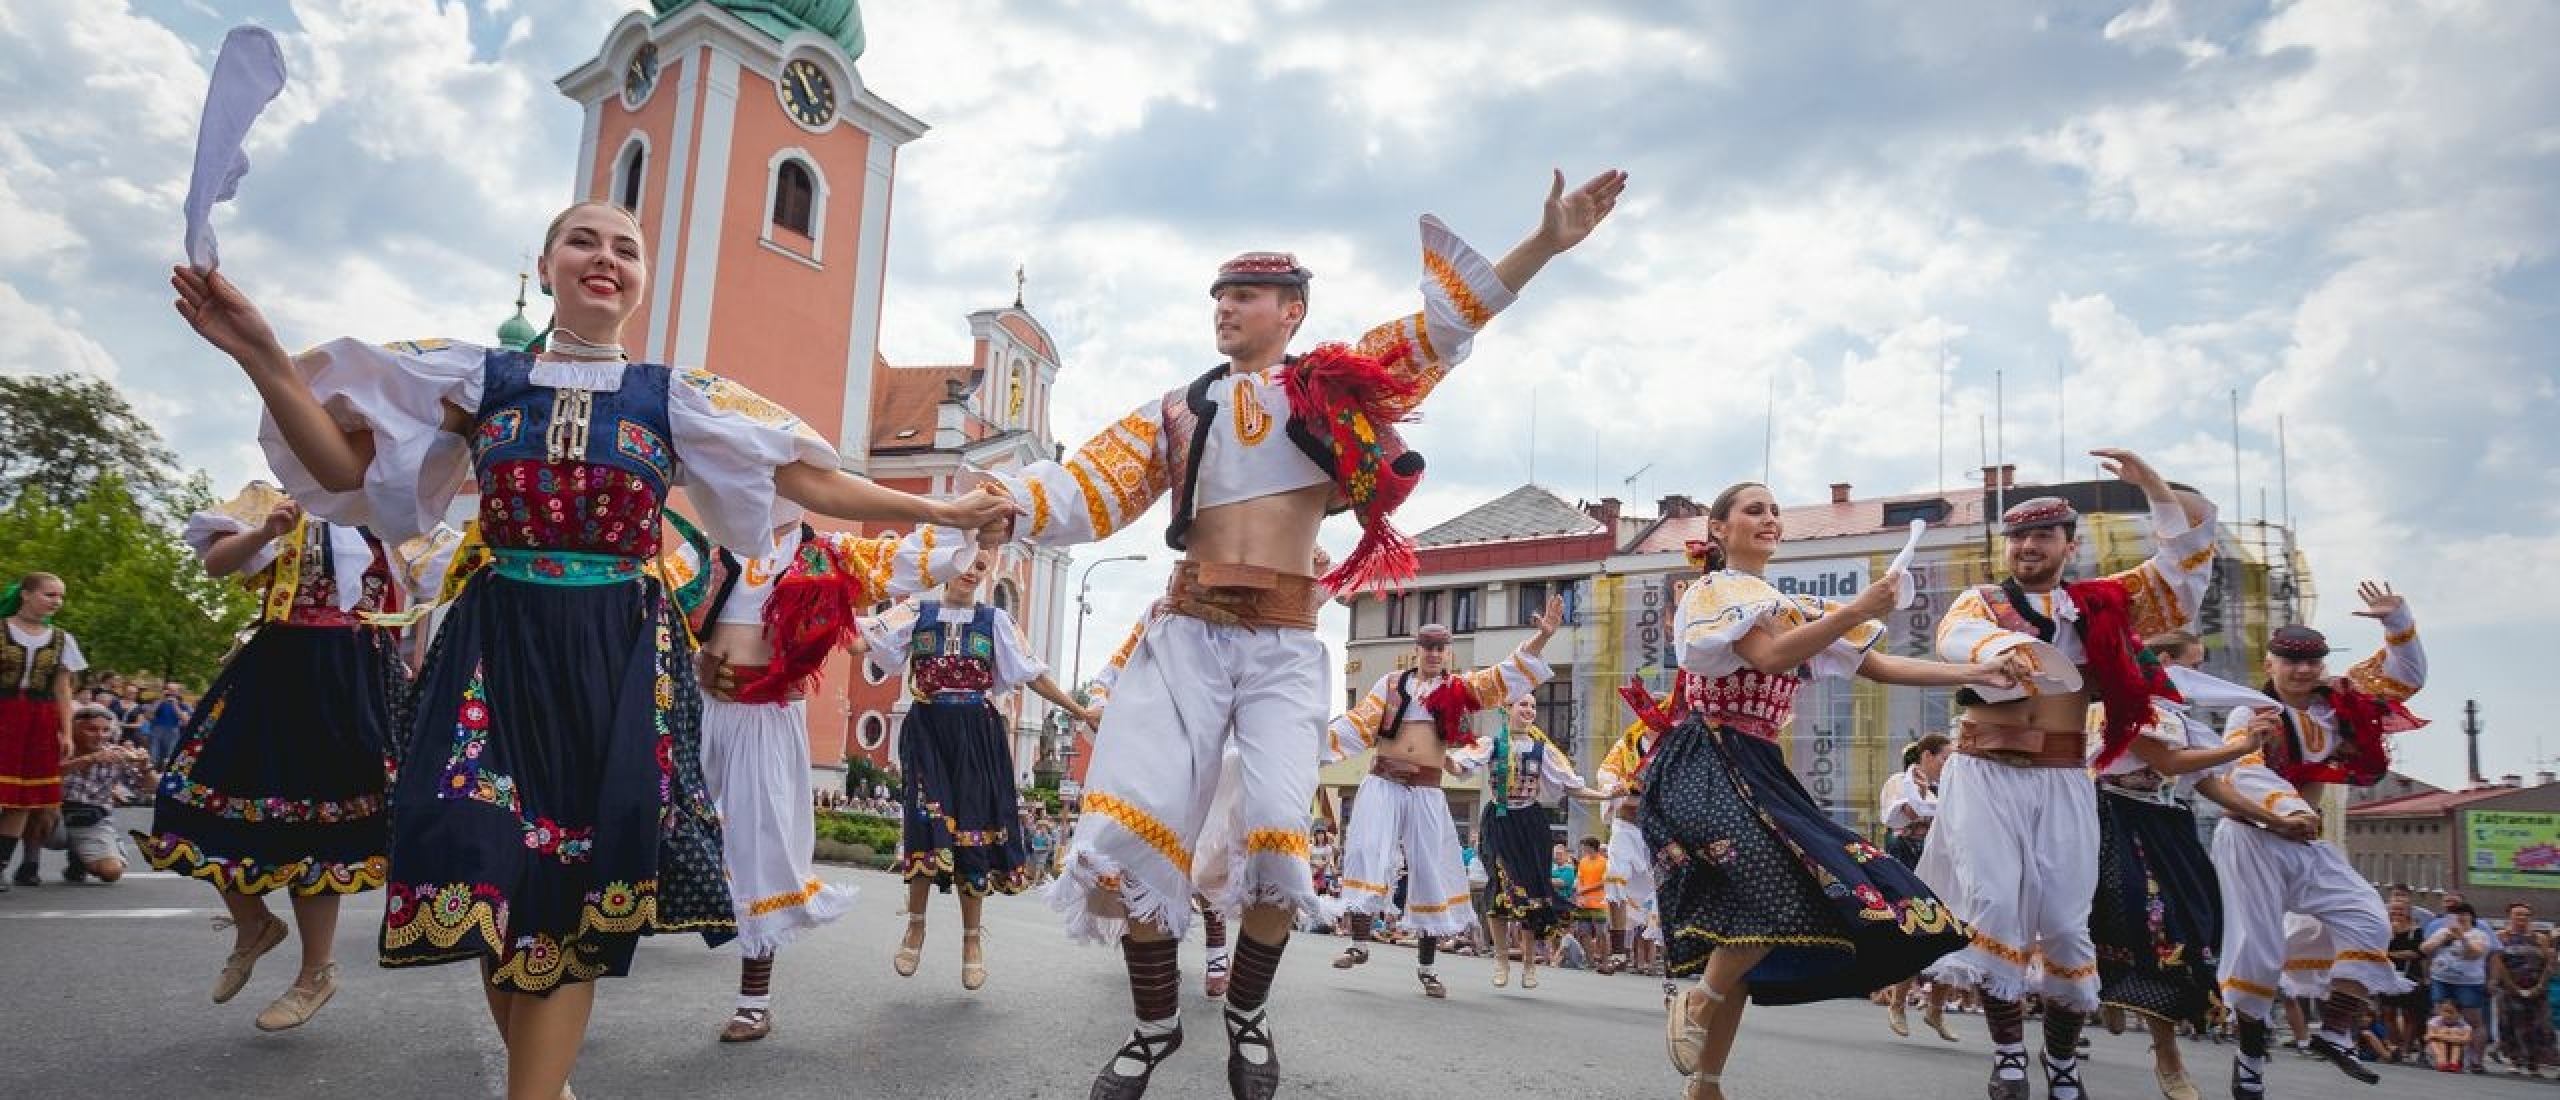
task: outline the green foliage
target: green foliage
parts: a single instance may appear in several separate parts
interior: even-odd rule
[[[200,691],[210,681],[237,633],[255,614],[255,599],[232,581],[211,579],[168,522],[132,490],[122,475],[109,471],[88,484],[64,506],[42,485],[28,485],[0,510],[0,584],[31,571],[51,572],[64,578],[68,598],[56,622],[76,635],[93,670],[171,675]],[[200,478],[169,489],[159,504],[180,514],[209,503]]]
[[[866,756],[850,754],[843,760],[846,769],[844,790],[847,795],[854,797],[869,797],[875,784],[897,787],[886,769],[875,763]]]
[[[56,502],[79,501],[109,476],[122,477],[126,489],[166,520],[184,516],[175,499],[191,487],[156,431],[137,415],[112,383],[90,374],[68,373],[48,376],[0,376],[0,505],[13,504],[30,491],[39,491]]]
[[[1037,783],[1022,790],[1025,796],[1043,804],[1054,817],[1062,811],[1061,798],[1058,788],[1053,781],[1049,783]]]
[[[879,853],[893,853],[899,844],[900,833],[898,824],[891,820],[874,816],[820,811],[816,820],[817,837],[850,845],[865,845]]]

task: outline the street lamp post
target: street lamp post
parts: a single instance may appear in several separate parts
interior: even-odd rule
[[[1081,657],[1085,620],[1091,609],[1089,599],[1091,574],[1098,565],[1119,561],[1146,561],[1146,554],[1129,554],[1104,558],[1088,563],[1081,575],[1077,600],[1078,612],[1072,669],[1071,691],[1082,689],[1084,682],[1081,672]]]

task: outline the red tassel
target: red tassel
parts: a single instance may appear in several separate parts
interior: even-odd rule
[[[2095,767],[2104,769],[2128,751],[2133,741],[2158,722],[2151,700],[2155,698],[2180,698],[2156,665],[2147,666],[2138,658],[2139,646],[2130,622],[2129,597],[2121,585],[2107,580],[2070,585],[2067,590],[2084,617],[2086,651],[2093,685],[2104,712],[2104,734]]]
[[[1425,708],[1432,715],[1442,740],[1446,744],[1461,747],[1471,746],[1478,740],[1467,725],[1467,719],[1480,708],[1472,691],[1462,678],[1453,676],[1423,699]]]
[[[858,636],[857,612],[864,605],[867,585],[847,570],[830,547],[823,545],[804,549],[791,570],[777,580],[763,610],[764,628],[774,656],[763,675],[738,687],[739,697],[782,697],[814,687],[823,672],[824,663],[836,648],[850,646]]]

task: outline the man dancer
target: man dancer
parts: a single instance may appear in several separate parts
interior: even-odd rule
[[[1423,219],[1424,308],[1369,332],[1356,350],[1329,344],[1300,359],[1283,355],[1306,311],[1310,273],[1286,253],[1250,253],[1224,264],[1212,284],[1216,344],[1228,361],[1123,418],[1068,459],[995,474],[1028,518],[1026,538],[1052,547],[1096,541],[1136,521],[1168,490],[1175,496],[1167,543],[1184,551],[1164,603],[1122,673],[1087,776],[1084,811],[1052,897],[1075,941],[1120,942],[1128,965],[1138,1027],[1094,1082],[1092,1100],[1130,1100],[1143,1095],[1153,1070],[1179,1047],[1177,944],[1188,923],[1193,853],[1227,744],[1239,748],[1243,861],[1228,892],[1244,913],[1226,1011],[1231,1094],[1261,1100],[1277,1092],[1279,1073],[1264,1006],[1295,911],[1315,911],[1305,829],[1328,693],[1325,649],[1312,632],[1310,560],[1325,514],[1348,507],[1364,529],[1356,550],[1324,580],[1339,592],[1412,575],[1411,545],[1389,520],[1419,478],[1422,464],[1393,430],[1468,353],[1473,338],[1549,260],[1586,239],[1615,206],[1626,177],[1612,170],[1569,192],[1556,175],[1539,227],[1498,262],[1487,261],[1434,218]]]
[[[2383,907],[2340,850],[2320,839],[2319,799],[2330,781],[2370,787],[2389,767],[2384,738],[2424,725],[2402,705],[2424,685],[2427,664],[2407,602],[2386,585],[2365,581],[2357,592],[2367,606],[2355,615],[2378,620],[2385,630],[2385,646],[2339,678],[2328,677],[2326,636],[2305,625],[2280,626],[2267,643],[2268,695],[2213,682],[2224,690],[2198,702],[2232,705],[2226,728],[2235,739],[2254,727],[2265,740],[2264,750],[2241,761],[2225,779],[2199,785],[2199,790],[2260,830],[2237,826],[2229,816],[2216,830],[2213,852],[2223,885],[2225,928],[2220,974],[2224,998],[2237,1014],[2241,1051],[2234,1065],[2233,1095],[2240,1100],[2262,1097],[2268,1011],[2276,986],[2286,995],[2320,999],[2320,1029],[2309,1048],[2355,1079],[2371,1084],[2378,1080],[2355,1056],[2354,1036],[2373,998],[2409,988],[2388,959],[2389,924]],[[2234,798],[2251,802],[2251,809],[2233,809]]]
[[[1382,675],[1357,705],[1331,722],[1323,759],[1329,763],[1374,748],[1370,773],[1358,788],[1343,835],[1344,911],[1349,917],[1353,942],[1333,962],[1338,970],[1367,962],[1375,917],[1398,907],[1392,893],[1400,870],[1407,878],[1401,924],[1416,935],[1418,978],[1426,996],[1444,1000],[1447,990],[1434,971],[1438,937],[1459,934],[1477,923],[1453,820],[1441,782],[1452,750],[1474,744],[1466,722],[1476,712],[1529,693],[1553,674],[1542,658],[1543,648],[1563,621],[1562,599],[1551,596],[1536,622],[1536,633],[1500,664],[1463,674],[1450,674],[1446,663],[1452,633],[1440,624],[1424,625],[1416,634],[1415,667]]]
[[[1596,786],[1609,797],[1610,834],[1607,843],[1606,897],[1610,912],[1610,955],[1599,967],[1601,973],[1613,973],[1625,964],[1632,947],[1628,928],[1634,916],[1644,917],[1644,938],[1659,946],[1661,935],[1654,915],[1657,886],[1649,849],[1637,818],[1644,768],[1662,738],[1678,723],[1664,704],[1654,700],[1637,679],[1619,690],[1637,716],[1596,768]],[[1677,994],[1676,984],[1665,974],[1663,984],[1666,1002]],[[1682,694],[1675,683],[1670,706],[1676,707]]]
[[[2085,1015],[2098,1009],[2098,983],[2088,919],[2096,885],[2098,830],[2086,732],[2092,698],[2105,708],[2105,734],[2096,762],[2104,768],[2155,720],[2152,698],[2173,693],[2156,667],[2141,661],[2141,637],[2182,626],[2198,608],[2215,548],[2214,509],[2196,494],[2173,490],[2145,461],[2125,450],[2097,450],[2112,474],[2141,488],[2150,504],[2155,555],[2132,570],[2097,580],[2064,582],[2063,570],[2078,550],[2077,512],[2062,498],[2036,498],[2003,514],[2008,580],[1968,590],[1950,607],[1936,637],[1939,659],[1961,663],[2001,659],[2029,692],[2025,698],[1995,703],[1967,690],[1954,759],[1944,766],[1939,817],[1923,855],[1921,873],[1972,930],[1972,944],[1931,967],[1932,979],[1979,989],[1995,1047],[1991,1100],[2024,1100],[2029,1094],[2022,999],[2029,990],[2028,960],[2041,952],[2046,1079],[2052,1100],[2083,1100],[2076,1046]],[[2031,642],[2049,646],[2081,671],[2081,690],[2032,692],[2031,679],[2040,671]]]

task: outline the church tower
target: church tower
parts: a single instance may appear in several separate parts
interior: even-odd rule
[[[651,288],[625,337],[636,358],[707,368],[736,379],[793,410],[837,445],[848,467],[866,472],[891,199],[898,149],[926,131],[923,123],[865,89],[855,65],[866,44],[855,0],[652,0],[652,13],[633,12],[611,28],[597,56],[559,79],[557,88],[585,109],[575,197],[615,202],[636,214],[651,246]]]

